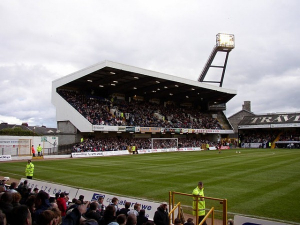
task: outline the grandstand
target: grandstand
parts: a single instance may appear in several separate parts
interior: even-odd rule
[[[152,138],[179,138],[188,140],[195,139],[202,139],[204,134],[206,141],[216,142],[234,132],[231,126],[223,112],[226,108],[226,103],[236,95],[236,91],[178,77],[109,61],[105,61],[56,80],[52,84],[52,102],[56,108],[57,127],[60,132],[60,145],[77,143],[82,138],[98,139],[109,138],[125,139]]]

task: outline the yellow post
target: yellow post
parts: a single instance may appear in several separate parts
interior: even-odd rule
[[[226,225],[227,223],[227,199],[224,199],[223,202],[223,225]]]

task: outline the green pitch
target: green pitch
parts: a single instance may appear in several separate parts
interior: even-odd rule
[[[236,153],[236,150],[223,150],[221,154],[216,151],[182,152],[147,154],[107,157],[87,158],[60,160],[34,161],[35,169],[34,178],[81,188],[101,191],[118,195],[123,195],[158,201],[168,201],[168,191],[191,193],[196,186],[198,181],[204,181],[205,196],[219,198],[226,198],[228,202],[229,219],[235,213],[276,219],[300,223],[300,150],[276,149],[240,149],[240,153]],[[26,162],[0,163],[0,175],[18,178],[25,177],[24,173]],[[206,207],[215,206],[218,210],[222,207],[215,202],[207,201]],[[191,205],[191,199],[183,198],[177,198],[185,205]],[[189,211],[188,206],[185,210]]]

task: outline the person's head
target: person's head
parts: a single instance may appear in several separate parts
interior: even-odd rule
[[[28,183],[28,181],[26,179],[24,182],[24,185],[27,185]]]
[[[9,223],[11,225],[31,225],[32,223],[31,213],[30,212],[26,205],[22,205],[20,206],[14,207],[12,211],[11,210],[11,215]]]
[[[167,202],[162,202],[160,205],[160,206],[163,210],[167,210]]]
[[[32,163],[31,162],[31,160],[28,160],[28,164]]]
[[[98,198],[98,203],[101,204],[103,204],[104,198],[105,197],[101,196]]]
[[[12,202],[15,203],[19,203],[21,199],[21,194],[17,192],[13,193],[12,194]]]
[[[117,205],[118,203],[118,198],[114,197],[113,199],[112,197],[112,203]]]
[[[114,206],[112,205],[108,205],[110,206],[107,206],[104,212],[104,217],[108,217],[115,216],[116,212],[116,210]]]
[[[178,218],[177,217],[174,221],[174,225],[180,225],[181,224],[181,220]]]
[[[97,202],[92,202],[90,205],[90,210],[96,210],[98,206]]]
[[[34,188],[33,191],[33,192],[37,194],[39,191],[39,189],[38,188]]]
[[[8,203],[12,203],[12,199],[13,201],[12,197],[12,193],[10,192],[5,192],[1,195],[0,202]]]
[[[38,224],[49,225],[53,225],[54,219],[55,219],[55,215],[53,211],[51,210],[46,210],[44,211],[39,215],[38,220]]]
[[[82,195],[80,195],[79,198],[79,200],[83,201],[84,200],[84,196]]]
[[[139,212],[139,216],[145,216],[145,210],[143,209],[142,208]]]
[[[193,224],[193,218],[188,218],[187,221],[187,223]]]
[[[35,204],[36,208],[40,207],[41,205],[45,205],[47,201],[49,198],[49,197],[48,193],[44,192],[45,191],[40,191],[36,196],[35,200]]]
[[[155,223],[153,221],[149,220],[145,223],[143,224],[146,225],[155,225]]]
[[[51,210],[54,214],[54,221],[53,225],[57,225],[61,223],[62,218],[61,217],[61,212],[58,207],[54,207],[56,208],[51,208]]]
[[[125,208],[128,209],[130,208],[131,204],[131,202],[126,202],[125,204]]]
[[[126,225],[136,225],[137,223],[137,218],[135,214],[130,214],[129,216],[128,214]]]
[[[27,207],[28,207],[31,213],[33,213],[35,210],[35,200],[36,196],[34,195],[30,195],[27,199],[25,203]]]
[[[116,220],[119,225],[125,225],[127,221],[127,219],[126,215],[122,214],[121,214],[117,216],[117,220]]]
[[[139,212],[140,210],[141,205],[137,203],[134,205],[134,209]]]
[[[61,198],[64,198],[65,197],[65,193],[63,192],[61,192],[60,195]]]
[[[198,188],[201,189],[204,187],[203,182],[199,181],[198,184]]]

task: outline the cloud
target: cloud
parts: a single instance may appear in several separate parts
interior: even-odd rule
[[[300,111],[296,96],[299,96],[298,86],[299,66],[300,61],[298,39],[300,32],[298,24],[300,2],[295,0],[282,2],[278,0],[254,1],[242,2],[237,0],[219,1],[199,1],[193,0],[188,2],[178,1],[143,1],[131,0],[126,2],[117,0],[109,1],[99,1],[93,0],[85,2],[79,1],[57,0],[46,2],[12,0],[8,3],[0,1],[0,52],[0,89],[0,114],[4,118],[13,118],[36,125],[56,126],[55,117],[55,109],[51,102],[51,86],[53,80],[105,60],[109,60],[190,79],[196,81],[215,43],[215,35],[220,32],[236,34],[236,48],[230,53],[223,87],[237,90],[238,94],[227,105],[227,116],[240,110],[244,100],[251,100],[253,112]],[[212,71],[214,76],[219,76]]]

